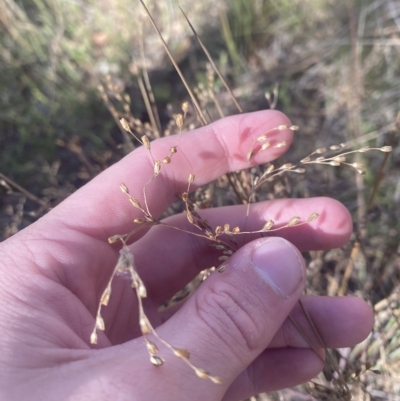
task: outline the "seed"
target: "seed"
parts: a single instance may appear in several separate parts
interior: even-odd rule
[[[150,355],[150,361],[153,365],[158,367],[163,365],[164,364],[164,360],[161,358],[155,355]]]
[[[380,151],[384,152],[388,152],[387,153],[392,151],[392,146],[385,146],[381,148],[380,147]]]
[[[182,105],[182,111],[184,112],[185,116],[186,114],[189,110],[189,104],[188,102],[184,102]]]
[[[103,331],[105,330],[105,326],[103,318],[99,315],[96,318],[96,328]]]
[[[286,146],[286,141],[283,141],[279,143],[274,146],[274,148],[280,148]]]
[[[290,227],[294,226],[295,225],[300,221],[300,217],[296,216],[294,217],[292,217],[289,221],[287,225]]]
[[[146,345],[148,350],[151,355],[153,355],[157,353],[158,352],[158,348],[157,348],[156,344],[155,344],[149,340],[147,340]]]
[[[126,119],[125,118],[121,118],[123,119],[120,119],[120,122],[124,130],[129,131],[130,131],[130,127]]]
[[[105,306],[107,306],[111,295],[111,288],[109,287],[107,287],[105,291],[103,293],[101,299],[101,304]]]
[[[98,336],[96,332],[97,331],[93,331],[90,337],[90,343],[93,344],[97,344],[98,340]]]
[[[217,384],[221,384],[223,383],[223,379],[221,377],[215,376],[210,376],[210,380],[214,383]]]
[[[183,118],[182,114],[174,114],[173,116],[173,120],[174,119],[176,124],[180,130],[182,129],[183,125]]]
[[[190,357],[190,353],[185,349],[174,348],[173,352],[175,356],[180,357],[178,358],[189,359]]]
[[[149,151],[150,149],[150,142],[147,136],[145,135],[144,134],[141,138],[143,144]]]
[[[128,194],[129,194],[129,190],[127,186],[123,183],[120,183],[120,187],[123,193]]]
[[[254,149],[253,149],[249,151],[247,155],[247,160],[250,164],[251,159],[254,157]]]
[[[136,198],[132,197],[130,197],[129,200],[132,204],[135,207],[139,209],[141,209],[141,207],[140,203]]]
[[[195,372],[198,377],[202,379],[208,379],[210,377],[209,373],[205,370],[200,368],[195,368]]]
[[[312,215],[311,213],[307,220],[307,222],[309,222],[313,221],[319,217],[319,214],[317,212],[313,212]]]
[[[272,228],[274,224],[274,221],[272,220],[270,220],[266,222],[263,227],[261,231],[263,231],[263,232],[268,230]]]
[[[228,265],[226,264],[224,264],[219,267],[217,269],[218,272],[221,273],[226,270],[226,269]]]
[[[267,142],[262,145],[261,150],[265,150],[270,147],[270,142]]]
[[[157,160],[154,165],[154,176],[156,176],[160,173],[161,169],[161,162],[158,160]]]

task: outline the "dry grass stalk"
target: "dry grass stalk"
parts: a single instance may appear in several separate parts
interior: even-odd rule
[[[239,248],[234,236],[240,235],[259,234],[274,232],[283,228],[294,227],[309,223],[318,218],[318,213],[312,212],[304,222],[299,216],[293,216],[285,225],[275,228],[272,220],[267,221],[258,231],[246,231],[244,227],[231,227],[226,223],[213,228],[199,213],[196,202],[191,199],[190,189],[195,177],[193,173],[189,173],[187,190],[180,197],[183,203],[188,221],[195,230],[184,230],[154,219],[148,205],[145,188],[162,172],[163,166],[172,162],[172,158],[177,152],[189,106],[186,101],[182,106],[182,114],[173,114],[173,120],[179,134],[177,145],[170,148],[169,154],[158,160],[153,159],[150,139],[136,120],[121,118],[118,124],[136,139],[149,151],[153,164],[153,174],[143,189],[144,208],[137,199],[129,194],[129,189],[125,184],[121,184],[121,189],[128,197],[132,205],[143,213],[143,217],[133,220],[139,226],[128,234],[116,235],[109,238],[110,243],[121,241],[123,245],[118,262],[102,295],[97,312],[95,326],[91,335],[91,343],[97,343],[97,330],[105,330],[105,323],[101,315],[101,308],[108,304],[111,294],[111,284],[116,274],[129,272],[132,288],[136,291],[139,309],[139,323],[149,354],[151,363],[156,366],[162,366],[165,362],[158,354],[158,346],[147,336],[151,334],[177,357],[183,360],[195,373],[199,378],[208,379],[216,383],[221,383],[222,379],[216,376],[212,376],[206,371],[193,365],[190,361],[190,355],[187,350],[174,347],[160,337],[151,324],[144,311],[142,301],[147,295],[146,288],[136,270],[133,256],[126,245],[127,241],[131,235],[139,230],[158,224],[209,240],[211,247],[221,252],[220,262],[225,262]],[[300,161],[298,165],[288,163],[276,168],[271,164],[259,177],[254,177],[251,192],[246,203],[250,204],[251,199],[255,192],[262,184],[287,172],[304,173],[306,165],[321,164],[336,167],[343,165],[354,168],[360,174],[364,173],[363,167],[360,163],[347,161],[348,155],[375,150],[389,153],[392,149],[389,145],[378,148],[364,147],[360,149],[326,156],[328,152],[336,153],[346,147],[343,143],[326,148],[319,148]],[[249,164],[257,154],[271,147],[279,148],[287,146],[285,140],[272,145],[268,138],[272,131],[286,130],[297,131],[299,126],[280,125],[256,138],[247,154]],[[141,2],[166,51],[184,84],[193,102],[196,111],[203,125],[208,122],[196,98],[186,82],[158,29],[149,11],[142,0]],[[208,53],[190,22],[185,14],[184,15],[213,68],[208,68],[208,87],[203,99],[210,96],[219,112],[220,116],[224,116],[213,90],[214,70],[226,86],[226,82]],[[342,375],[338,366],[328,352],[328,363],[338,377],[335,382],[343,399],[350,399],[350,392],[346,380]],[[325,349],[322,339],[306,310],[302,307],[309,323]],[[102,92],[104,100],[114,116],[118,116],[103,88]],[[238,191],[237,186],[232,184],[239,199],[243,200],[246,190]],[[217,270],[220,274],[227,268],[228,264],[222,263]],[[241,110],[229,87],[227,88],[237,107]],[[114,97],[118,100],[124,100],[118,92]],[[202,99],[202,87],[197,92]],[[136,130],[130,129],[133,121]],[[153,132],[157,125],[153,122]],[[303,333],[303,337],[311,344]],[[232,181],[232,175],[227,177]],[[239,181],[235,174],[234,179]],[[296,327],[301,331],[292,319]]]

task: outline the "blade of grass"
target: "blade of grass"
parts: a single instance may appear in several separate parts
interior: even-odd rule
[[[150,12],[145,4],[143,0],[140,0],[142,5],[150,19],[152,25],[160,39],[166,52],[186,89],[191,99],[198,114],[200,120],[203,125],[207,125],[208,122],[201,109],[199,104],[186,80],[183,75],[180,69],[172,55],[169,49]]]
[[[153,129],[155,129],[155,133],[156,137],[160,137],[162,131],[161,124],[154,96],[148,73],[144,49],[144,41],[143,32],[141,32],[140,48],[140,52],[142,61],[142,68],[141,68],[143,75],[144,82],[147,92],[148,96],[151,106],[151,114],[149,114],[153,125]]]
[[[241,114],[243,111],[227,82],[215,63],[211,55],[206,47],[200,38],[192,24],[188,18],[186,14],[180,6],[179,7],[180,9],[185,18],[195,37],[203,51],[207,57],[211,65],[218,76],[221,80],[226,89],[230,95],[237,109]]]

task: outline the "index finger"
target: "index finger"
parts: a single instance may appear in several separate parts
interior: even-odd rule
[[[290,122],[285,115],[277,111],[268,110],[229,117],[182,135],[177,152],[170,164],[163,165],[161,173],[149,184],[146,190],[149,209],[154,218],[158,218],[170,203],[186,189],[189,175],[193,173],[196,177],[193,189],[209,182],[230,171],[235,171],[257,164],[270,161],[282,155],[292,143],[292,131],[288,129],[278,130],[273,129],[283,125],[290,126]],[[144,206],[143,189],[153,174],[154,166],[149,151],[142,146],[102,173],[74,194],[52,212],[53,218],[67,223],[68,227],[105,240],[112,235],[125,233],[132,230],[133,219],[144,215],[139,209],[133,209],[118,187],[121,182],[127,185],[132,195]],[[150,143],[154,160],[161,160],[169,154],[169,149],[177,144],[177,136],[163,138]],[[249,164],[247,155],[255,139],[272,130],[268,136],[270,147],[254,156]]]

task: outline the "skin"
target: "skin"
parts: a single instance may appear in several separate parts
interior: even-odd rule
[[[292,386],[311,379],[323,368],[322,363],[287,318],[290,312],[316,347],[320,347],[297,303],[300,296],[328,347],[347,347],[362,341],[371,330],[373,318],[371,310],[363,300],[351,297],[341,298],[302,296],[306,274],[300,251],[340,247],[348,241],[352,228],[350,213],[339,203],[329,198],[291,199],[276,200],[252,205],[246,227],[257,231],[269,218],[282,225],[296,214],[304,219],[316,211],[321,216],[309,224],[276,232],[274,238],[240,237],[241,249],[230,258],[226,272],[212,274],[188,300],[178,307],[158,313],[158,306],[173,295],[203,269],[218,264],[219,253],[209,247],[206,241],[165,227],[155,226],[146,235],[141,231],[133,237],[130,247],[135,259],[135,266],[148,291],[144,307],[159,334],[176,347],[188,349],[195,365],[223,378],[223,383],[219,385],[198,378],[189,367],[161,346],[160,354],[166,361],[162,368],[151,366],[139,328],[136,296],[128,281],[120,276],[115,279],[110,304],[101,311],[106,324],[106,332],[100,332],[98,344],[92,347],[89,341],[99,300],[118,258],[119,248],[107,243],[107,237],[131,231],[133,218],[142,217],[140,210],[133,208],[117,187],[123,181],[143,205],[142,189],[152,174],[153,167],[147,151],[141,147],[101,174],[39,220],[0,245],[0,398],[11,401],[96,400],[240,400],[256,393]],[[178,194],[186,190],[189,173],[195,174],[194,187],[203,185],[228,172],[250,167],[245,157],[254,139],[276,126],[290,123],[286,116],[276,111],[263,111],[230,117],[184,135],[174,159],[148,187],[147,201],[153,215],[157,219]],[[246,211],[242,205],[201,211],[213,227],[229,222],[232,227],[243,224]],[[284,141],[288,144],[280,149],[272,147],[254,156],[251,165],[273,160],[286,151],[292,140],[292,131],[284,130],[270,134],[271,145]],[[152,149],[155,159],[162,159],[176,143],[176,138],[170,137],[152,142]],[[191,228],[183,214],[168,218],[168,223],[184,229]]]

